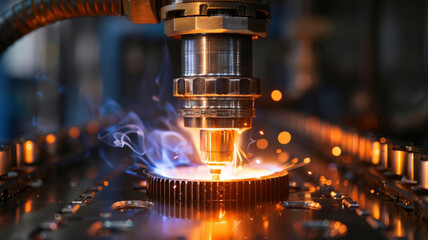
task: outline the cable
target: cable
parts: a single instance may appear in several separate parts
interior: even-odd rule
[[[4,52],[5,50],[17,40],[26,34],[34,30],[49,24],[66,19],[93,16],[118,16],[123,15],[122,0],[23,0],[22,2],[18,3],[0,15],[0,53]]]

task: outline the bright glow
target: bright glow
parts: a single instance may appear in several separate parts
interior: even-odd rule
[[[260,135],[264,135],[264,132],[263,131],[259,131]]]
[[[72,138],[78,138],[80,135],[80,129],[77,127],[71,127],[68,132],[69,136]]]
[[[282,152],[282,150],[281,149],[277,149],[276,152],[278,154]]]
[[[272,101],[273,100],[277,102],[281,100],[282,99],[282,95],[281,91],[277,90],[273,90],[271,94]]]
[[[256,161],[257,164],[260,164],[261,162],[258,158]]]
[[[24,208],[24,212],[26,213],[31,212],[32,208],[32,201],[33,200],[29,199],[25,202]]]
[[[284,145],[289,143],[291,140],[291,134],[289,132],[285,131],[281,132],[278,136],[278,140],[281,144],[285,144]]]
[[[299,162],[298,158],[295,158],[291,160],[292,165],[293,164],[297,164]]]
[[[51,134],[48,134],[46,137],[46,142],[50,144],[54,143],[56,140],[56,139],[55,135]]]
[[[310,171],[308,171],[308,175],[312,175],[312,172]]]
[[[264,176],[268,176],[274,174],[283,170],[284,169],[276,165],[267,164],[260,162],[260,164],[256,164],[244,166],[245,167],[240,166],[235,169],[235,173],[233,173],[233,166],[228,166],[222,170],[221,178],[220,180],[246,179],[249,178],[259,178]],[[178,167],[167,169],[154,169],[157,170],[161,170],[158,172],[154,172],[165,177],[171,178],[193,180],[212,180],[209,168],[205,165],[199,165],[201,166],[183,167]]]
[[[31,151],[33,149],[33,145],[32,141],[28,140],[29,141],[26,141],[24,145],[25,145],[26,150]]]
[[[311,159],[310,161],[310,158],[305,158],[303,162],[306,164],[310,163]]]
[[[267,148],[268,146],[268,142],[267,140],[262,138],[263,139],[259,139],[256,144],[258,148],[262,150]]]
[[[109,184],[109,182],[108,181],[104,181],[103,183],[105,187],[106,185],[106,188]]]
[[[341,151],[340,147],[336,146],[332,148],[332,154],[335,156],[340,156],[341,155]]]

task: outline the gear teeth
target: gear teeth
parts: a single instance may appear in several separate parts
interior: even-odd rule
[[[260,178],[225,181],[187,180],[172,179],[164,178],[153,173],[145,172],[147,179],[147,195],[149,200],[154,202],[169,203],[180,203],[184,205],[188,205],[223,204],[227,204],[243,202],[250,204],[273,203],[287,200],[289,192],[289,177],[287,172],[270,177]]]

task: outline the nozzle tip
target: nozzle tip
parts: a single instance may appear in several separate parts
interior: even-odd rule
[[[210,171],[210,175],[211,173],[212,180],[220,180],[221,170],[222,169],[215,169],[211,168]]]

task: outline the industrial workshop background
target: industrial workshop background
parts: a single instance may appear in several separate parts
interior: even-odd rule
[[[262,41],[254,41],[253,75],[263,80],[263,95],[256,104],[260,109],[273,106],[267,104],[272,90],[277,89],[283,92],[284,100],[272,107],[283,107],[318,116],[327,120],[368,131],[376,132],[427,147],[428,141],[428,124],[427,37],[428,7],[426,1],[412,1],[405,4],[399,1],[283,1],[271,0],[272,20],[270,24],[268,37]],[[20,135],[58,129],[62,126],[80,123],[88,120],[98,113],[103,102],[112,99],[125,106],[136,105],[143,95],[152,95],[146,85],[155,84],[153,80],[162,68],[169,69],[170,79],[179,76],[181,62],[179,42],[163,36],[163,24],[136,25],[124,19],[106,17],[77,19],[54,24],[29,34],[14,45],[1,57],[0,76],[0,138],[7,139]],[[1,10],[10,7],[15,1],[0,1]],[[172,85],[168,85],[166,92],[172,93]],[[164,58],[165,50],[169,55],[169,61]]]

